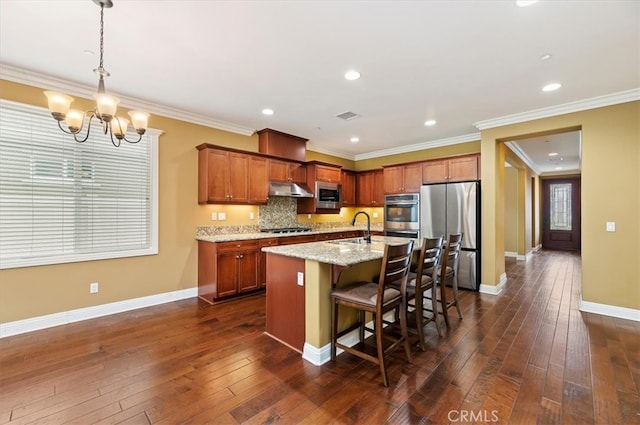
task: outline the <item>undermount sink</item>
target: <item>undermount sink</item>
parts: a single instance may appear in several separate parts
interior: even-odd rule
[[[374,243],[382,243],[383,241],[382,239],[372,238],[371,243],[366,242],[364,238],[363,237],[359,237],[357,238],[342,239],[329,241],[329,243],[347,245],[364,245]]]

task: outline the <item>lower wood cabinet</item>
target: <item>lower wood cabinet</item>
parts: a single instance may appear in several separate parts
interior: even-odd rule
[[[246,241],[220,242],[218,243],[198,241],[198,296],[207,302],[212,303],[224,298],[256,290],[261,288],[258,277],[260,251],[256,240],[248,240]]]
[[[259,285],[262,287],[266,287],[266,260],[267,254],[261,251],[262,247],[276,246],[280,244],[278,238],[268,238],[266,239],[259,239],[258,243],[260,251],[259,253],[258,276]]]
[[[264,247],[357,237],[362,235],[362,231],[358,230],[331,232],[316,234],[298,234],[294,236],[287,236],[223,242],[216,242],[198,241],[198,296],[207,302],[212,303],[228,298],[264,289],[267,284],[266,259],[268,255],[260,250]]]

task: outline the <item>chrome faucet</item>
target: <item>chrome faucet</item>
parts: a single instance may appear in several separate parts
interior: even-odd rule
[[[364,211],[358,211],[354,216],[351,222],[351,225],[354,226],[356,222],[356,218],[361,214],[365,215],[367,219],[367,232],[364,238],[363,238],[366,243],[371,243],[371,222],[370,217],[368,213]]]

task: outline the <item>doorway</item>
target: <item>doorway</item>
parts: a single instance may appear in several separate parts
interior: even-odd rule
[[[579,251],[581,247],[580,177],[548,178],[542,181],[542,245],[544,249],[561,250],[570,250]]]

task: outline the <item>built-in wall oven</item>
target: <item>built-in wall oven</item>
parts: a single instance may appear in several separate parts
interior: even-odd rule
[[[419,238],[420,234],[420,193],[412,193],[410,194],[397,194],[385,196],[384,216],[384,231],[386,236],[391,236],[415,238]]]

